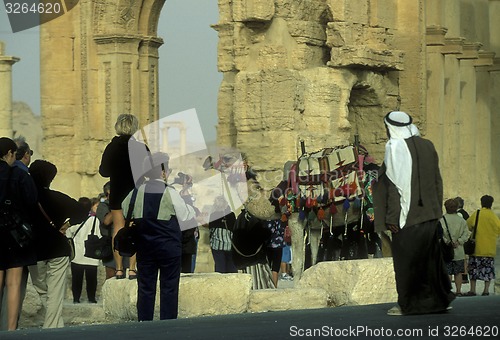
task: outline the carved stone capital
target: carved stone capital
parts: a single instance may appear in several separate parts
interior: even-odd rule
[[[426,45],[429,46],[443,46],[447,43],[446,42],[445,36],[448,30],[447,28],[441,26],[437,26],[433,25],[434,26],[428,26],[426,29]]]
[[[104,54],[122,53],[129,54],[136,54],[139,47],[144,38],[144,36],[130,34],[108,34],[104,35],[95,35],[94,40],[97,45],[97,53],[101,55]]]
[[[458,59],[476,59],[480,56],[478,56],[479,51],[482,46],[482,43],[476,42],[465,42],[463,46],[463,53],[457,56]]]
[[[118,44],[139,43],[143,38],[143,37],[136,35],[113,34],[108,34],[104,35],[96,35],[94,36],[94,40],[98,45],[111,44]]]
[[[442,49],[441,52],[443,54],[459,54],[463,53],[463,46],[465,42],[465,38],[461,37],[452,37],[448,38],[445,38],[445,44]]]
[[[7,65],[11,66],[20,60],[20,58],[11,56],[4,56],[0,55],[0,64]]]
[[[7,65],[12,65],[20,60],[20,58],[12,56],[8,56],[4,55],[5,51],[5,46],[3,42],[1,40],[0,43],[0,64]]]
[[[158,37],[151,36],[149,37],[145,37],[140,43],[140,53],[155,57],[158,57],[158,50],[160,46],[164,43],[163,39]]]
[[[475,61],[474,65],[479,67],[484,66],[492,66],[494,63],[495,52],[489,51],[484,51],[482,50],[478,52],[478,59]]]

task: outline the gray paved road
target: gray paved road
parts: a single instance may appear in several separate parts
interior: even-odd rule
[[[235,339],[277,339],[307,337],[326,337],[344,339],[348,338],[357,339],[446,339],[462,337],[473,339],[500,339],[500,296],[485,296],[457,298],[452,304],[453,309],[448,313],[416,316],[387,316],[386,312],[393,304],[383,304],[364,306],[354,306],[324,309],[261,313],[172,320],[137,323],[133,322],[121,324],[74,327],[52,330],[24,330],[0,333],[0,339],[32,339],[36,340],[53,339],[90,339],[94,340],[103,339]]]

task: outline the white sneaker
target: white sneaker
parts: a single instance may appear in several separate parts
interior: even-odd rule
[[[292,281],[293,279],[293,277],[292,277],[286,273],[283,273],[281,274],[279,279],[281,280]]]

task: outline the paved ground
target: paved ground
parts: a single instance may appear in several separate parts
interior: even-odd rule
[[[500,296],[484,296],[458,298],[452,303],[453,309],[447,313],[415,316],[387,316],[386,312],[393,304],[385,304],[280,312],[260,313],[148,322],[139,323],[135,322],[107,325],[85,326],[77,326],[51,330],[31,329],[0,333],[0,339],[27,339],[46,340],[69,339],[73,340],[84,339],[123,339],[280,339],[294,337],[319,337],[373,339],[381,339],[385,338],[400,339],[418,338],[425,339],[442,339],[460,336],[473,339],[500,339]]]

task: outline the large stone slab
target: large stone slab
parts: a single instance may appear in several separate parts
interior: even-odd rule
[[[395,278],[393,269],[392,258],[383,258],[379,259],[322,262],[306,270],[298,282],[295,287],[300,288],[321,288],[327,291],[329,298],[329,306],[354,305],[364,305],[393,302],[397,301],[397,295],[395,283]]]
[[[248,274],[193,273],[195,274],[181,274],[179,293],[179,318],[202,316],[233,314],[243,313],[247,311],[250,291],[252,286],[252,277]],[[137,281],[110,279],[105,282],[102,292],[104,310],[108,318],[123,320],[137,320],[137,311],[136,307],[137,295]],[[158,282],[155,309],[155,319],[159,319],[159,284]]]
[[[318,288],[304,288],[300,289],[292,288],[287,288],[285,289],[276,289],[254,290],[250,293],[250,299],[248,307],[248,312],[256,312],[279,311],[301,309],[309,309],[324,308],[328,307],[328,294],[324,289]]]
[[[247,312],[249,298],[252,287],[252,278],[250,274],[228,274],[212,273],[196,274],[186,274],[181,277],[179,303],[179,318],[187,317],[216,315],[237,314]]]

